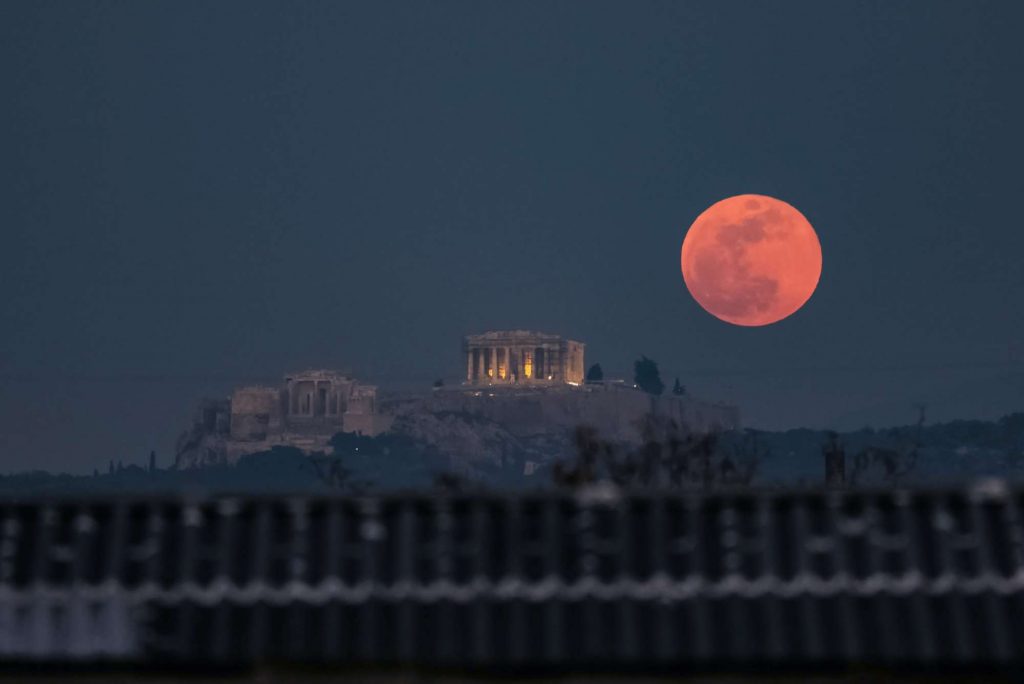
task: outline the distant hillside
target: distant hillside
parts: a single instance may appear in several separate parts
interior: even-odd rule
[[[87,477],[38,471],[0,476],[0,496],[10,499],[21,495],[178,492],[182,491],[276,493],[296,491],[357,492],[471,484],[496,488],[551,487],[551,463],[526,463],[512,451],[506,461],[470,461],[442,453],[438,448],[406,436],[383,435],[372,439],[343,433],[331,440],[334,454],[308,456],[293,448],[281,448],[241,458],[236,464],[192,469],[145,469],[133,465]],[[877,430],[867,429],[834,435],[845,454],[848,481],[857,484],[937,484],[981,477],[1024,479],[1024,413],[1016,413],[994,421],[956,421],[920,426],[910,425]],[[780,432],[746,430],[722,434],[715,444],[725,453],[757,458],[755,486],[821,485],[823,478],[823,446],[833,437],[828,431],[797,429]],[[885,470],[892,459],[897,460],[895,474]]]
[[[954,421],[921,426],[909,425],[876,430],[868,428],[835,435],[845,454],[848,475],[853,475],[858,467],[858,460],[878,461],[877,454],[896,454],[910,469],[906,476],[898,479],[905,482],[938,483],[967,478],[991,476],[1014,478],[1024,478],[1024,413],[1015,413],[994,421]],[[822,430],[795,429],[781,432],[747,430],[746,434],[755,438],[763,454],[759,480],[763,483],[817,483],[824,477],[822,449],[832,433]],[[881,483],[887,480],[878,463],[861,464],[860,483]]]

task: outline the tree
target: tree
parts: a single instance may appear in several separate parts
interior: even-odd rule
[[[682,396],[686,394],[685,386],[681,385],[678,377],[676,377],[673,388],[672,393],[677,396]]]
[[[660,396],[663,392],[665,388],[664,384],[661,379],[657,364],[654,360],[650,359],[642,355],[640,359],[634,362],[634,384],[642,390],[653,395]]]
[[[825,483],[827,487],[844,487],[846,482],[845,450],[836,432],[830,431],[826,432],[827,441],[822,447],[825,464]]]
[[[738,440],[723,444],[720,432],[694,433],[668,418],[648,414],[641,424],[643,444],[632,449],[600,437],[596,429],[586,426],[578,426],[575,432],[575,457],[568,461],[556,461],[552,468],[553,483],[558,487],[574,489],[604,482],[627,488],[700,490],[749,487],[753,481],[761,460],[769,452],[758,444],[756,432],[749,431]]]
[[[599,383],[603,381],[603,371],[599,363],[594,363],[589,369],[586,376],[586,383]]]
[[[149,471],[153,473],[156,469],[156,458],[155,451],[151,451],[149,461]]]
[[[369,483],[355,480],[351,469],[345,467],[339,458],[325,456],[321,453],[317,453],[308,457],[318,478],[330,488],[335,489],[347,490],[351,493],[364,493]]]
[[[855,455],[849,477],[850,484],[858,485],[865,476],[874,475],[888,485],[897,485],[913,472],[916,466],[919,453],[923,445],[923,428],[925,421],[926,405],[920,404],[915,407],[918,411],[918,419],[913,434],[909,436],[897,428],[892,429],[890,437],[895,442],[894,446],[869,445]]]
[[[114,463],[112,459],[109,461],[108,468],[108,474],[113,474],[114,472]]]

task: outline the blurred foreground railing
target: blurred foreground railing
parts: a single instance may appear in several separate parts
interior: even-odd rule
[[[660,667],[727,664],[806,666],[833,663],[927,666],[1015,663],[1024,658],[1024,491],[993,482],[960,491],[926,492],[736,494],[703,496],[635,495],[597,487],[572,496],[415,496],[353,499],[308,497],[278,498],[35,500],[0,504],[0,660],[165,663],[302,663],[562,667]]]

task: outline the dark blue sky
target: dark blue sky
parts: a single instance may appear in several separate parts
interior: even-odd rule
[[[853,426],[911,421],[915,401],[928,402],[930,418],[990,416],[1024,408],[1024,275],[1022,269],[1024,2],[755,2],[100,2],[24,0],[0,4],[0,472],[36,466],[86,471],[112,457],[141,462],[153,447],[165,462],[198,397],[302,367],[344,367],[385,386],[426,386],[437,377],[459,377],[461,335],[491,328],[538,328],[584,340],[589,360],[620,376],[642,352],[701,395],[738,402],[750,426]],[[825,258],[820,288],[805,308],[780,324],[760,329],[734,328],[704,313],[686,292],[677,265],[684,231],[699,212],[724,196],[748,192],[775,195],[799,207],[819,232]]]

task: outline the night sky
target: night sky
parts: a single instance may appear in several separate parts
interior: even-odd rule
[[[909,2],[273,2],[6,1],[0,13],[0,472],[40,467],[86,473],[112,459],[142,463],[153,448],[164,466],[198,399],[306,367],[337,367],[387,388],[414,389],[461,377],[461,336],[494,328],[540,329],[587,342],[587,362],[600,362],[609,376],[626,376],[640,353],[658,360],[668,385],[678,375],[694,395],[737,402],[748,427],[854,427],[913,422],[916,402],[928,403],[928,420],[993,416],[1024,409],[1024,173],[1024,2]],[[684,289],[678,254],[687,227],[710,203],[741,192],[773,195],[799,207],[819,233],[824,257],[820,288],[803,309],[777,325],[753,329],[730,326],[704,312]]]

